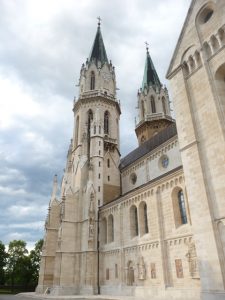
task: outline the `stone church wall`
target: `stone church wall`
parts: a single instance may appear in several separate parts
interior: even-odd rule
[[[165,143],[159,147],[150,152],[144,157],[136,161],[123,170],[122,171],[122,195],[130,191],[135,188],[139,187],[147,182],[165,174],[178,167],[181,166],[181,160],[178,141],[176,136]],[[162,164],[163,159],[168,159],[168,161],[166,166]],[[136,180],[134,183],[133,179],[134,173],[136,176]]]
[[[101,209],[100,216],[100,278],[101,292],[107,294],[141,295],[142,293],[155,296],[157,294],[163,297],[163,290],[166,298],[172,288],[174,295],[174,299],[178,299],[181,290],[186,290],[187,295],[187,299],[199,299],[199,292],[200,281],[198,273],[197,259],[195,250],[195,246],[192,234],[191,223],[189,212],[187,195],[186,194],[182,169],[164,177],[151,184],[145,186],[127,194],[114,202],[107,205]],[[187,216],[187,224],[178,224],[177,221],[175,202],[179,190],[184,191]],[[132,236],[134,223],[131,217],[131,211],[133,206],[137,207],[138,227],[138,232],[136,236]],[[143,222],[141,211],[144,202],[147,206],[147,210],[148,232],[143,232]],[[113,218],[114,229],[113,238],[108,241],[111,229],[108,222],[109,218]],[[196,289],[195,297],[191,289]]]

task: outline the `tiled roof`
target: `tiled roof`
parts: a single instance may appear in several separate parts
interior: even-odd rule
[[[162,85],[159,78],[154,66],[154,65],[150,56],[148,49],[147,50],[145,66],[144,74],[143,78],[142,87],[143,90],[146,86],[147,87],[151,86],[160,88]]]
[[[177,134],[176,124],[174,123],[173,123],[153,137],[142,144],[137,148],[121,159],[120,164],[120,169],[122,170],[134,162],[159,146]]]
[[[94,61],[97,66],[98,61],[102,63],[102,64],[107,63],[108,63],[108,60],[104,44],[100,28],[100,25],[98,25],[98,27],[94,42],[92,48],[89,58],[90,63],[91,62]]]

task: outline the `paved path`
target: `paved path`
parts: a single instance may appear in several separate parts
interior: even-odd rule
[[[136,298],[132,297],[120,296],[92,295],[81,295],[61,296],[54,296],[41,294],[31,293],[19,293],[21,294],[13,295],[6,295],[0,294],[0,300],[48,300],[133,300]]]
[[[19,297],[15,295],[8,295],[0,294],[0,300],[34,300],[34,298],[32,297],[28,297],[30,296],[26,297],[22,296],[23,297]],[[37,297],[36,299],[38,300],[38,299]],[[40,299],[42,298],[39,298],[39,300]]]

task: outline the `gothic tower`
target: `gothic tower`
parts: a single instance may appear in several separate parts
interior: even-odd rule
[[[108,59],[103,41],[99,21],[95,40],[90,55],[85,64],[81,67],[79,83],[79,97],[74,103],[73,109],[74,115],[74,131],[67,157],[67,162],[61,188],[61,195],[60,207],[58,214],[59,223],[55,223],[57,230],[57,236],[52,237],[51,229],[46,224],[46,249],[52,248],[56,248],[55,254],[51,253],[51,259],[47,258],[47,253],[43,253],[39,283],[37,291],[43,292],[47,287],[51,287],[51,294],[97,294],[99,285],[98,278],[98,207],[111,201],[120,195],[120,172],[118,167],[120,159],[119,144],[119,129],[120,105],[116,97],[116,83],[114,67]],[[51,268],[45,267],[48,260]]]
[[[191,5],[178,41],[168,72],[167,77],[171,82],[174,100],[174,106],[176,113],[179,142],[187,190],[198,259],[202,290],[201,299],[213,300],[220,299],[225,299],[225,187],[225,66],[225,0],[192,0]]]
[[[167,88],[162,86],[154,66],[147,46],[146,59],[143,79],[142,86],[138,92],[138,98],[139,120],[135,130],[138,139],[139,145],[141,144],[171,124],[173,120],[171,116],[169,102],[169,98]]]

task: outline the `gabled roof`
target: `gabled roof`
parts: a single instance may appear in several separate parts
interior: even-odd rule
[[[173,54],[168,70],[166,76],[167,80],[169,78],[170,74],[172,71],[174,63],[175,60],[181,43],[187,26],[189,20],[195,3],[196,3],[196,0],[192,0],[186,17],[184,23],[179,37]]]
[[[145,65],[143,80],[142,84],[142,88],[143,90],[146,85],[146,87],[153,86],[161,87],[162,85],[159,78],[154,66],[148,50],[148,47],[147,49]]]
[[[137,160],[156,148],[177,134],[176,124],[174,123],[167,127],[156,135],[151,138],[142,144],[137,148],[128,154],[128,155],[121,159],[120,166],[120,170],[122,170],[126,167],[130,165]]]
[[[96,34],[94,42],[92,48],[89,58],[89,62],[90,62],[94,61],[96,65],[98,61],[102,63],[102,64],[107,63],[108,63],[108,60],[104,44],[100,28],[100,23],[98,23],[97,33]]]

